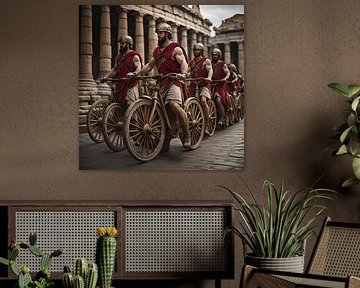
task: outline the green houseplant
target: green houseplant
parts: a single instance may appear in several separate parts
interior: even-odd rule
[[[314,233],[315,223],[319,216],[323,215],[326,207],[318,203],[319,200],[327,199],[331,199],[334,191],[327,189],[316,189],[311,187],[302,189],[294,193],[285,190],[283,183],[279,189],[270,181],[266,180],[263,185],[267,194],[267,201],[266,205],[260,204],[247,184],[242,180],[246,191],[252,201],[247,201],[244,197],[228,188],[221,186],[234,197],[235,201],[233,207],[240,217],[239,227],[232,226],[226,229],[225,234],[231,232],[240,237],[244,246],[251,252],[245,255],[245,263],[255,266],[275,270],[284,270],[296,272],[303,272],[304,261],[303,256],[305,241]],[[275,259],[270,263],[275,262],[275,266],[268,266],[269,259]],[[288,261],[292,267],[285,268],[277,265],[286,265]],[[279,261],[286,263],[277,264]],[[296,261],[295,265],[292,261]]]
[[[343,182],[342,186],[345,187],[360,183],[360,108],[359,104],[360,98],[360,85],[346,85],[339,83],[331,83],[327,86],[332,89],[342,96],[346,97],[346,101],[350,104],[350,108],[347,112],[348,116],[345,122],[338,125],[333,129],[337,132],[336,136],[339,140],[339,144],[334,152],[334,155],[350,155],[352,158],[352,168],[355,175]]]
[[[59,256],[63,254],[63,249],[58,249],[49,254],[44,252],[36,245],[37,237],[36,233],[30,233],[29,238],[29,243],[22,242],[16,243],[12,243],[9,249],[8,254],[8,259],[0,257],[0,263],[10,266],[11,270],[18,278],[18,288],[49,288],[54,286],[54,282],[50,280],[51,273],[49,269],[53,258]],[[40,264],[41,270],[36,274],[33,280],[30,272],[30,268],[25,265],[20,265],[16,261],[19,254],[20,249],[28,250],[32,254],[40,258]]]

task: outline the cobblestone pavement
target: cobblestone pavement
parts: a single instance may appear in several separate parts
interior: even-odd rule
[[[203,139],[199,148],[191,151],[184,150],[179,139],[172,139],[169,152],[162,153],[156,158],[149,162],[142,163],[132,158],[126,149],[119,152],[114,152],[108,148],[105,143],[98,144],[93,142],[87,134],[79,134],[79,168],[85,170],[225,170],[240,169],[244,167],[244,120],[243,120],[223,130],[217,130],[214,135]]]

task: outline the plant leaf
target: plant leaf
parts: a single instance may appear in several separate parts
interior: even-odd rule
[[[5,265],[9,265],[9,260],[5,258],[1,257],[0,258],[0,263],[1,263]]]
[[[350,92],[348,90],[347,86],[343,84],[339,83],[332,83],[328,84],[328,87],[332,89],[338,93],[339,94],[348,98],[352,97],[351,96]]]
[[[336,153],[336,155],[343,155],[348,153],[348,151],[346,145],[342,145],[338,150]]]
[[[353,161],[352,162],[352,166],[354,173],[356,177],[356,178],[360,180],[360,158],[354,157]]]
[[[357,135],[353,135],[350,139],[349,143],[348,144],[348,149],[353,156],[356,157],[360,157],[360,139]]]
[[[354,99],[351,105],[352,110],[355,111],[356,111],[357,107],[359,104],[360,96],[359,96],[355,98],[355,101]]]
[[[358,184],[360,183],[360,180],[355,177],[353,177],[348,179],[342,183],[342,187],[347,188],[353,185]]]
[[[353,96],[360,92],[360,85],[348,85],[347,87],[347,91],[348,91],[350,96]]]
[[[350,113],[347,119],[347,123],[349,127],[351,126],[355,126],[356,122],[355,123],[356,119],[356,116],[352,113]]]
[[[344,142],[346,139],[350,131],[352,130],[353,126],[348,127],[341,135],[340,138],[341,143],[345,143]]]

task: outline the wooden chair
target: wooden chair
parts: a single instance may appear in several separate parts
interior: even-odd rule
[[[243,268],[240,287],[245,288],[267,288],[282,287],[286,288],[291,287],[324,287],[339,288],[337,287],[351,288],[360,287],[360,223],[345,223],[332,221],[328,216],[325,220],[305,273],[303,274],[299,273],[283,272],[261,269],[246,265]]]

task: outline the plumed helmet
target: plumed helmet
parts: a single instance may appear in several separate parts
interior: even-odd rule
[[[237,72],[237,69],[235,64],[231,64],[227,67],[230,67],[228,68],[235,72]]]
[[[194,43],[193,49],[196,50],[203,50],[204,52],[204,45],[201,43],[196,43],[195,45]]]
[[[211,54],[213,55],[217,55],[221,58],[222,57],[222,53],[220,49],[216,48],[213,49]]]
[[[161,23],[157,26],[156,31],[156,33],[161,32],[167,32],[171,34],[172,36],[173,34],[173,33],[172,29],[170,25],[164,22],[162,23]]]
[[[125,36],[120,36],[119,38],[119,42],[123,42],[128,43],[132,46],[133,46],[133,41],[132,37],[128,35],[123,35]]]

